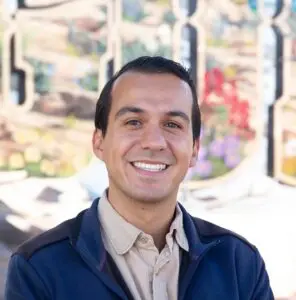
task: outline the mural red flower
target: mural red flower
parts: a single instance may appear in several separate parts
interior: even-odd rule
[[[249,103],[246,101],[235,101],[237,102],[233,102],[230,108],[229,120],[230,124],[237,126],[237,127],[242,128],[248,129],[249,127]]]
[[[246,148],[255,137],[256,133],[250,126],[250,102],[245,98],[241,98],[240,88],[243,81],[243,77],[239,77],[241,70],[234,66],[230,67],[219,67],[215,66],[207,70],[204,76],[204,89],[202,95],[201,108],[203,119],[203,124],[201,148],[203,154],[199,158],[199,163],[195,168],[191,170],[191,179],[196,180],[214,178],[222,175],[237,167],[245,157],[246,153]]]
[[[206,95],[210,94],[213,90],[219,96],[223,96],[223,85],[225,81],[224,75],[222,71],[220,69],[216,68],[212,68],[212,69],[206,72],[205,77],[205,91],[204,89],[205,95]]]

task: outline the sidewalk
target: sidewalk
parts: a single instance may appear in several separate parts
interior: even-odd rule
[[[10,251],[2,244],[0,242],[0,300],[4,299],[4,289],[5,281],[7,270],[7,266],[10,255]]]

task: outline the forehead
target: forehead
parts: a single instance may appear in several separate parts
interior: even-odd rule
[[[119,77],[115,82],[112,89],[112,107],[117,108],[126,105],[133,105],[149,107],[155,109],[159,109],[168,107],[171,108],[176,107],[185,109],[187,108],[191,109],[193,100],[190,86],[185,81],[174,75],[165,73],[149,74],[137,72],[126,72]]]

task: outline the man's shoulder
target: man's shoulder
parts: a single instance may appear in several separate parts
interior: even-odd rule
[[[257,251],[257,248],[250,242],[244,237],[239,234],[235,232],[210,222],[196,217],[191,217],[194,222],[197,229],[199,235],[201,239],[206,240],[208,240],[219,239],[223,237],[227,237],[233,242],[242,244],[254,251]]]
[[[71,238],[75,238],[75,234],[79,231],[79,229],[84,211],[83,211],[74,218],[65,221],[55,227],[44,232],[26,241],[22,244],[14,251],[13,255],[19,254],[27,260],[28,260],[37,252],[55,244],[59,244]]]

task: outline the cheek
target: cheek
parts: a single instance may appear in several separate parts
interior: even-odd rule
[[[177,140],[173,143],[174,145],[174,152],[176,157],[183,161],[190,162],[191,159],[193,154],[193,144],[191,140],[189,139],[184,139],[178,138],[180,139],[175,139]]]
[[[133,145],[137,144],[137,139],[132,135],[123,134],[119,132],[118,133],[113,135],[107,142],[104,149],[104,154],[107,160],[111,163],[115,164],[115,162],[120,163],[120,160],[124,159],[132,148],[133,148]]]
[[[191,151],[193,148],[193,142],[191,136],[186,134],[186,136],[182,135],[178,134],[180,135],[171,135],[167,137],[167,141],[168,140],[170,144],[174,145],[175,148],[180,149],[180,151],[182,151],[188,153],[189,149]]]

